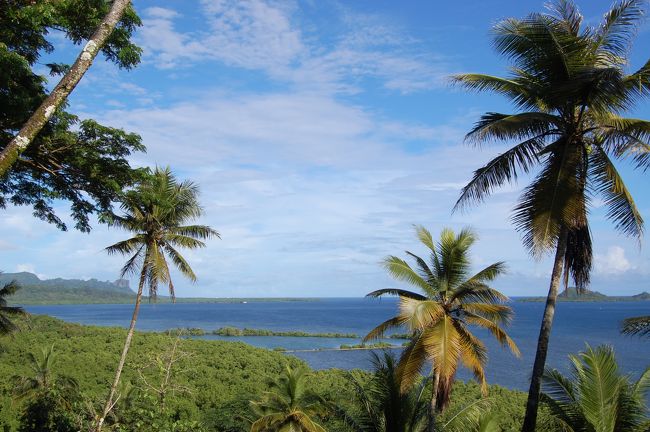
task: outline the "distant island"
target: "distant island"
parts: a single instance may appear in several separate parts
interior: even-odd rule
[[[135,301],[136,294],[130,287],[129,281],[125,279],[119,279],[115,281],[102,281],[95,279],[84,280],[78,279],[64,279],[60,278],[43,280],[33,273],[25,272],[16,273],[0,273],[0,286],[15,280],[21,287],[16,293],[8,299],[12,305],[44,305],[67,304],[129,304]],[[176,303],[237,303],[303,301],[317,301],[317,299],[303,298],[224,298],[176,297]],[[156,301],[160,303],[170,303],[171,299],[167,296],[158,296]]]
[[[618,302],[641,301],[650,301],[650,293],[644,291],[644,292],[635,295],[627,296],[609,296],[596,291],[585,290],[583,293],[578,293],[576,287],[569,287],[558,295],[558,301],[579,302]],[[512,299],[521,302],[545,302],[547,297],[520,297]]]

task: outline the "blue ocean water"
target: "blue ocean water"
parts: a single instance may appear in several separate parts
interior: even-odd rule
[[[227,326],[288,331],[353,333],[364,335],[376,325],[394,315],[397,309],[397,300],[393,298],[378,299],[356,298],[328,298],[311,301],[229,303],[175,304],[143,304],[137,324],[137,330],[157,331],[181,327],[194,327],[209,330]],[[621,321],[630,316],[650,315],[650,302],[584,302],[580,303],[560,303],[556,312],[547,365],[566,371],[569,365],[567,355],[584,349],[586,342],[592,346],[607,344],[614,346],[622,370],[636,376],[650,365],[650,340],[621,336],[618,330]],[[487,345],[489,357],[486,373],[489,383],[522,390],[527,389],[544,304],[513,301],[515,317],[508,331],[523,353],[520,358],[514,357],[485,332],[477,329],[476,333]],[[30,313],[50,315],[70,322],[95,325],[128,327],[132,311],[132,305],[57,305],[53,306],[27,306]],[[292,350],[336,348],[343,344],[359,343],[356,339],[320,338],[259,337],[227,338],[207,335],[207,339],[241,340],[256,346],[271,348],[281,347]],[[370,368],[369,351],[313,351],[288,354],[300,357],[315,369],[336,368]],[[471,376],[462,369],[458,378],[467,379]],[[391,340],[398,345],[402,341]]]

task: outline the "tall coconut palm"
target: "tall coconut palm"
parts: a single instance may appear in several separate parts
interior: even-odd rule
[[[14,280],[4,285],[0,290],[0,336],[8,334],[18,329],[12,319],[14,317],[27,315],[23,308],[8,306],[7,297],[13,295],[20,287]]]
[[[109,254],[131,255],[121,270],[122,277],[139,271],[139,282],[135,305],[130,325],[111,389],[96,429],[99,432],[106,417],[114,403],[114,397],[134,332],[144,288],[147,287],[149,298],[155,300],[160,283],[167,285],[170,296],[174,299],[174,286],[171,278],[168,257],[181,274],[193,281],[197,279],[189,264],[176,248],[179,247],[191,249],[206,247],[203,240],[218,236],[217,232],[206,225],[183,225],[197,218],[203,213],[198,201],[198,187],[190,181],[178,182],[169,168],[156,168],[150,176],[133,190],[126,193],[121,206],[124,216],[111,216],[108,222],[110,226],[118,227],[131,232],[136,235],[106,248]]]
[[[646,396],[650,387],[650,368],[645,371],[635,383],[631,383],[628,377],[620,374],[612,348],[608,346],[601,346],[594,349],[588,346],[584,353],[570,356],[572,367],[572,377],[568,378],[556,370],[547,370],[543,379],[543,390],[551,412],[560,430],[571,432],[585,431],[602,432],[646,432],[650,426],[650,420],[647,415]]]
[[[636,72],[626,75],[627,58],[632,38],[644,11],[645,0],[623,0],[614,5],[598,27],[583,26],[580,13],[571,1],[559,0],[545,14],[535,13],[523,19],[507,19],[494,26],[494,46],[498,52],[513,63],[510,76],[504,78],[479,74],[464,74],[453,77],[455,82],[471,90],[494,92],[508,97],[519,111],[515,114],[485,113],[466,137],[468,142],[479,144],[495,141],[518,143],[477,170],[462,192],[455,209],[482,201],[496,188],[516,180],[519,174],[536,174],[530,185],[525,188],[514,211],[513,222],[522,235],[525,246],[536,256],[555,250],[549,291],[541,326],[523,428],[527,432],[534,431],[540,390],[559,286],[563,278],[566,284],[570,274],[580,290],[588,284],[592,257],[591,238],[587,217],[591,197],[601,195],[608,210],[607,216],[620,232],[640,239],[643,229],[643,219],[612,159],[630,160],[635,167],[645,170],[650,167],[650,121],[620,117],[636,101],[650,94],[650,60]]]
[[[435,412],[443,409],[448,405],[452,386],[459,362],[471,370],[482,387],[483,393],[487,391],[484,368],[487,357],[485,345],[469,330],[469,325],[485,328],[503,345],[508,347],[515,355],[519,355],[519,349],[502,327],[511,321],[512,309],[505,304],[507,297],[486,285],[506,270],[503,261],[488,266],[474,275],[470,274],[469,250],[476,240],[475,233],[466,228],[456,235],[451,229],[442,230],[439,242],[435,244],[429,231],[419,225],[416,229],[418,238],[430,253],[429,261],[407,251],[407,255],[413,258],[417,265],[415,270],[405,261],[395,256],[389,256],[384,261],[384,266],[394,278],[408,283],[421,290],[421,294],[401,289],[391,288],[370,292],[368,296],[375,297],[387,295],[399,295],[399,311],[397,315],[381,324],[371,331],[364,340],[380,338],[390,328],[405,327],[411,335],[411,341],[403,352],[399,361],[398,374],[402,392],[406,392],[414,385],[427,360],[433,363],[433,383],[429,411],[429,428],[433,429]]]
[[[276,381],[271,382],[271,390],[265,393],[261,401],[251,401],[251,408],[258,419],[252,423],[251,432],[325,432],[324,428],[313,420],[313,416],[325,413],[327,405],[325,401],[317,395],[307,389],[305,385],[306,379],[306,371],[301,368],[294,369],[287,367],[281,377]]]

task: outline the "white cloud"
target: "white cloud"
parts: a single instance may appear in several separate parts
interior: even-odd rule
[[[35,267],[33,264],[24,263],[22,264],[18,264],[16,267],[16,272],[25,272],[34,273],[36,272]]]
[[[596,272],[607,275],[608,274],[617,274],[626,272],[634,268],[625,255],[625,250],[619,246],[613,246],[609,247],[606,254],[594,254],[595,268]]]
[[[303,90],[350,93],[359,91],[358,81],[368,77],[379,78],[386,89],[407,92],[428,89],[440,86],[449,66],[439,57],[422,51],[416,42],[382,22],[348,12],[342,13],[340,18],[345,28],[343,36],[327,45],[320,44],[316,35],[305,36],[294,16],[298,11],[298,5],[260,0],[235,1],[231,0],[203,0],[203,12],[210,30],[206,32],[180,32],[174,24],[179,14],[161,13],[160,8],[145,9],[144,25],[138,36],[148,59],[153,61],[159,68],[166,69],[188,66],[198,62],[217,61],[229,66],[265,72],[271,78],[292,84]]]

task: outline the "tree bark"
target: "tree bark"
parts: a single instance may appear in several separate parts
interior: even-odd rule
[[[37,135],[55,111],[59,108],[76,86],[83,76],[123,15],[131,0],[114,0],[110,10],[92,36],[86,44],[71,68],[63,77],[54,89],[23,126],[19,132],[0,153],[0,178],[4,176]]]
[[[549,291],[542,320],[538,341],[536,353],[528,396],[524,421],[522,427],[522,432],[534,432],[536,425],[541,386],[541,380],[544,372],[550,336],[556,305],[558,295],[558,291],[562,278],[567,242],[567,227],[562,227],[558,240],[552,273]]]
[[[99,418],[94,432],[101,432],[102,427],[106,417],[112,408],[114,403],[113,399],[117,390],[120,380],[121,375],[129,348],[132,340],[139,311],[145,280],[145,271],[144,267],[141,273],[135,305],[130,325],[124,345],[120,360],[116,372],[114,380],[100,418]]]
[[[437,408],[437,400],[439,381],[439,375],[434,369],[433,373],[432,388],[432,394],[429,407],[428,414],[428,423],[427,432],[436,432],[435,420]]]

